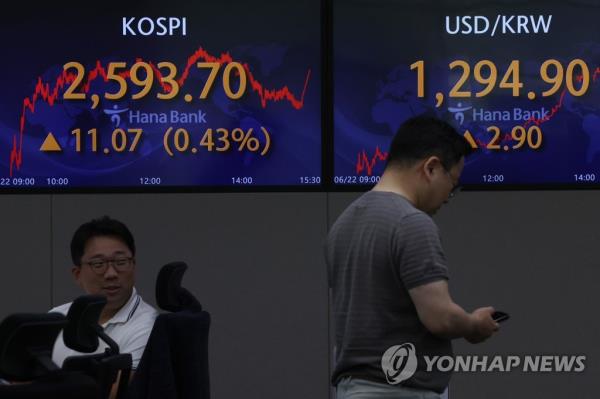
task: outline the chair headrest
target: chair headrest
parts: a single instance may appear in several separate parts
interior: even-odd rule
[[[96,325],[97,327],[102,310],[107,302],[106,297],[99,295],[83,295],[74,300],[68,312],[67,317],[68,322],[64,329],[63,338],[66,346],[76,351],[86,353],[91,353],[95,351],[99,344],[99,340]]]
[[[167,311],[174,312],[185,310],[202,311],[202,306],[190,292],[181,286],[181,282],[184,274],[188,266],[185,262],[172,262],[162,267],[158,275],[156,285],[156,295],[157,305],[162,309]]]
[[[65,316],[59,313],[44,313],[40,314],[21,313],[8,316],[0,324],[0,376],[6,379],[18,381],[32,380],[39,377],[56,368],[50,359],[55,340],[61,330],[67,323]]]

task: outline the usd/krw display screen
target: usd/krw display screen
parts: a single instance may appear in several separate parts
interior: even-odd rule
[[[334,1],[333,25],[334,71],[334,183],[338,185],[374,184],[382,172],[391,138],[404,120],[417,114],[428,114],[447,119],[467,139],[476,152],[467,159],[461,182],[468,186],[567,186],[571,187],[600,184],[600,23],[600,4],[591,2],[496,1],[404,1],[371,0],[367,1]]]
[[[125,187],[301,186],[321,184],[321,37],[319,1],[289,2],[262,0],[248,2],[239,0],[190,2],[181,0],[119,2],[110,0],[98,3],[54,2],[40,5],[21,2],[0,17],[3,88],[0,100],[0,189],[47,188],[51,189]]]

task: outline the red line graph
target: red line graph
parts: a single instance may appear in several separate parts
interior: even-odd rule
[[[20,170],[23,160],[23,138],[26,121],[26,112],[34,113],[38,100],[42,100],[52,107],[65,87],[75,81],[77,75],[65,69],[57,78],[53,87],[39,76],[32,95],[24,99],[20,121],[19,140],[14,134],[12,148],[10,152],[10,176],[13,176],[13,166]],[[268,102],[288,101],[296,110],[303,108],[304,100],[311,74],[311,68],[307,71],[301,96],[299,98],[294,95],[287,86],[277,89],[267,89],[253,75],[247,63],[241,63],[247,74],[248,80],[253,91],[259,96],[262,108],[266,108]],[[177,80],[178,85],[182,88],[189,75],[190,69],[195,66],[198,59],[207,62],[217,62],[221,65],[236,61],[228,52],[223,53],[218,57],[211,55],[200,46],[188,59],[185,69]],[[84,80],[83,91],[88,94],[92,82],[100,77],[106,82],[108,81],[106,69],[98,59],[94,68],[88,72]],[[169,92],[172,88],[168,83],[162,82],[162,75],[155,63],[149,62],[164,92]],[[127,78],[131,77],[129,71],[117,73],[120,77]],[[143,61],[139,57],[136,62]]]
[[[359,174],[366,170],[368,176],[371,176],[374,169],[378,162],[385,161],[388,155],[386,152],[381,152],[377,145],[374,155],[370,158],[364,149],[358,154],[356,166],[356,173]],[[526,128],[533,123],[538,126],[552,119],[560,110],[563,106],[564,102],[564,98],[567,92],[566,87],[561,93],[558,101],[550,110],[547,115],[542,118],[536,118],[534,115],[523,123],[522,127]],[[595,83],[600,76],[600,67],[597,67],[592,74],[592,81]],[[505,134],[499,142],[504,142],[512,140],[512,136],[509,134]],[[477,138],[474,139],[479,147],[486,147],[488,144]],[[583,75],[578,75],[574,78],[579,83],[583,81]]]
[[[261,83],[255,79],[247,63],[242,63],[243,66],[248,76],[252,89],[260,96],[262,108],[266,108],[267,101],[279,101],[288,100],[295,109],[302,109],[304,102],[304,98],[310,77],[311,73],[310,69],[308,70],[300,99],[296,98],[286,85],[282,89],[273,90],[265,89]],[[190,69],[195,66],[198,60],[202,59],[208,62],[216,62],[223,64],[233,62],[234,60],[229,53],[224,53],[219,57],[215,57],[209,54],[204,49],[200,48],[188,58],[187,65],[178,81],[181,87],[188,76]]]
[[[370,159],[365,150],[362,150],[358,155],[356,166],[356,174],[360,175],[366,168],[368,176],[371,176],[374,168],[379,161],[385,161],[388,156],[388,152],[382,152],[378,146],[377,146],[373,157]]]
[[[533,123],[538,126],[543,123],[548,121],[552,119],[559,111],[562,108],[564,99],[567,89],[565,88],[561,93],[558,103],[553,106],[548,114],[544,117],[539,119],[532,116],[532,117],[523,124],[523,127],[526,127]],[[596,81],[600,75],[600,67],[597,67],[594,71],[592,77],[592,81],[596,83]],[[576,81],[579,82],[583,81],[583,76],[578,74],[575,78]]]

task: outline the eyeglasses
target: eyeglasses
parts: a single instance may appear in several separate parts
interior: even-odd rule
[[[452,198],[460,192],[462,188],[462,186],[458,184],[457,184],[455,185],[454,185],[449,194],[449,198]]]
[[[445,172],[450,179],[453,185],[451,190],[448,196],[448,198],[452,198],[460,191],[462,187],[461,186],[458,182],[456,183],[454,183],[454,179],[448,170],[444,169]]]
[[[105,273],[108,268],[108,266],[112,264],[113,268],[118,272],[125,272],[130,270],[133,264],[134,257],[118,257],[110,259],[94,259],[90,261],[82,263],[92,268],[90,269],[97,274],[101,275]]]

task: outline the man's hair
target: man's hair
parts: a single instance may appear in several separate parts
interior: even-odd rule
[[[116,238],[126,244],[134,257],[135,255],[135,244],[133,236],[125,224],[108,216],[103,217],[92,220],[81,225],[75,232],[71,241],[71,256],[74,265],[80,266],[86,243],[93,237],[102,236],[107,236]]]
[[[458,163],[462,157],[469,155],[473,150],[465,138],[457,132],[455,128],[443,120],[428,116],[420,115],[406,120],[400,127],[393,139],[389,149],[386,167],[393,164],[405,166],[411,166],[419,160],[432,156],[439,157],[444,168],[448,170]]]

